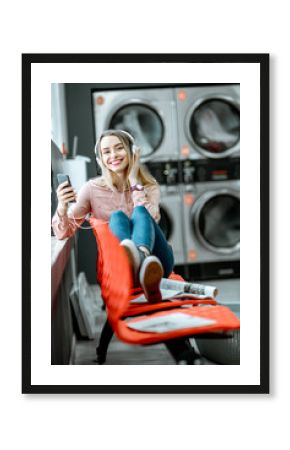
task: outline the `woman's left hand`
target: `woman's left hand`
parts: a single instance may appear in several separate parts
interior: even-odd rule
[[[131,185],[131,186],[137,184],[138,182],[138,174],[140,166],[140,150],[141,149],[137,148],[134,150],[133,157],[133,163],[129,176],[129,181]]]

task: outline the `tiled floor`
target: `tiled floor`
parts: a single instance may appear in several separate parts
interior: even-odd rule
[[[171,356],[163,344],[151,346],[140,346],[126,345],[113,337],[109,347],[106,364],[117,365],[171,365],[175,363]],[[96,364],[96,354],[95,352],[101,330],[106,318],[105,312],[102,309],[102,302],[98,286],[94,285],[89,287],[92,296],[96,301],[94,307],[96,315],[95,339],[89,340],[87,339],[77,340],[74,355],[74,364],[81,365],[89,365]],[[217,299],[221,303],[226,304],[234,310],[234,312],[239,313],[240,289],[240,284],[238,279],[225,280],[203,281],[202,284],[210,284],[215,286],[220,290]],[[236,360],[236,355],[239,350],[237,347],[237,338],[234,343],[235,347],[233,352],[232,348],[225,347],[225,351],[229,354],[234,353],[234,358]],[[206,364],[215,364],[212,359],[205,359]],[[196,347],[196,342],[192,339],[191,342]],[[222,352],[219,344],[218,353]],[[225,360],[227,364],[232,363]]]

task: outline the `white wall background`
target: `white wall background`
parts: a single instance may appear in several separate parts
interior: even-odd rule
[[[194,2],[182,0],[172,3],[147,0],[143,11],[140,1],[106,2],[106,7],[95,1],[75,2],[61,2],[54,0],[45,3],[28,0],[24,2],[12,1],[2,9],[1,42],[1,138],[1,185],[3,218],[1,222],[1,273],[2,277],[1,306],[1,387],[2,431],[0,439],[3,448],[71,448],[112,448],[116,446],[143,449],[163,447],[170,449],[185,447],[226,449],[252,447],[271,449],[277,445],[277,440],[288,442],[289,360],[289,296],[282,284],[288,281],[289,225],[289,109],[288,105],[290,72],[288,49],[289,26],[286,2],[282,1],[260,3],[247,0],[236,5],[231,1]],[[20,190],[21,168],[21,53],[77,52],[184,53],[271,53],[271,239],[271,302],[271,395],[226,395],[143,396],[21,395],[21,231],[21,201]],[[38,142],[41,153],[42,142]]]

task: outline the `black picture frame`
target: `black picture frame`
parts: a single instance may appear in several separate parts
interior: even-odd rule
[[[22,54],[22,61],[22,393],[37,393],[114,394],[239,394],[248,394],[269,393],[269,188],[269,62],[270,58],[269,54],[230,53],[228,54]],[[89,385],[66,385],[58,384],[44,385],[32,384],[31,361],[31,288],[33,280],[31,278],[31,141],[32,137],[31,128],[31,70],[32,64],[53,63],[67,64],[72,63],[82,64],[99,63],[113,63],[123,64],[136,63],[142,64],[157,63],[219,64],[223,63],[238,64],[254,64],[259,65],[260,73],[260,150],[260,180],[260,329],[260,383],[253,385],[248,384],[234,385]]]

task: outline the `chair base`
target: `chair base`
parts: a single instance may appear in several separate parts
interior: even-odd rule
[[[164,344],[169,352],[173,358],[176,364],[198,365],[203,364],[202,358],[196,353],[194,349],[191,345],[189,339],[185,338],[178,338],[166,341],[165,340]],[[102,329],[101,333],[98,347],[96,349],[96,353],[97,357],[96,361],[100,366],[106,362],[107,353],[110,342],[114,334],[112,327],[107,319]]]

